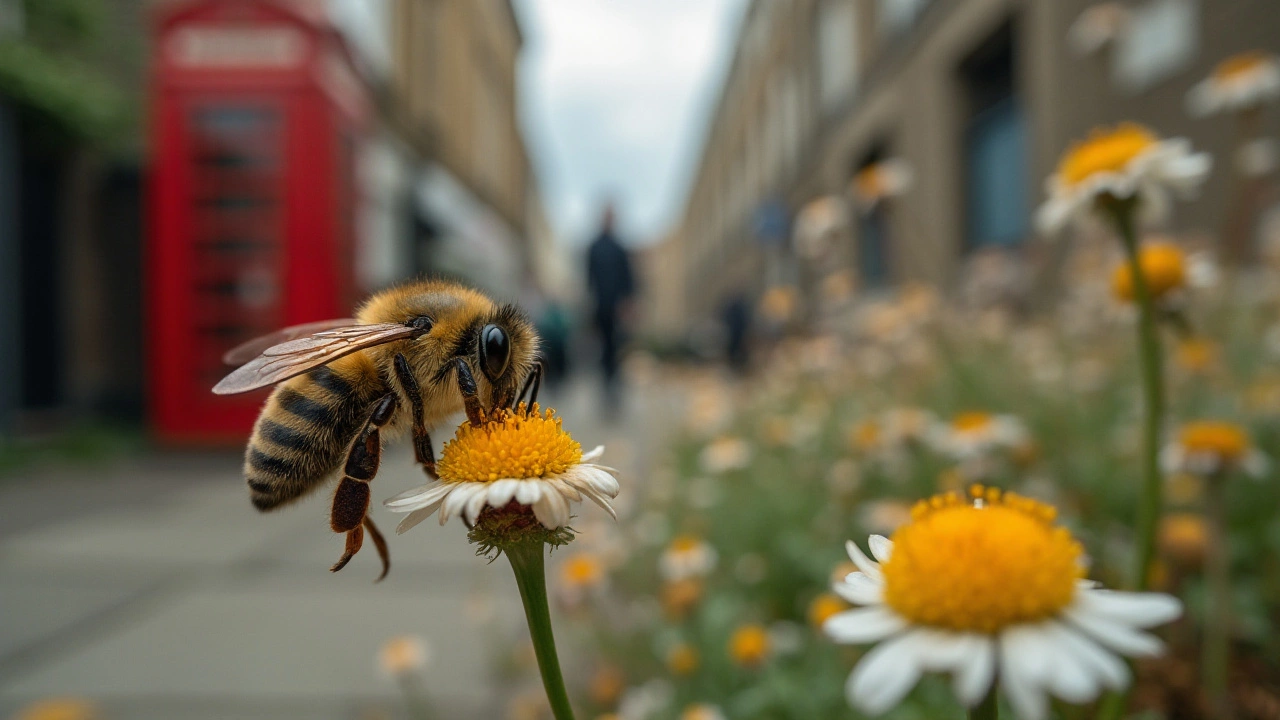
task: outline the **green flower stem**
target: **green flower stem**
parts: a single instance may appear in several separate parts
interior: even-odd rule
[[[998,692],[997,683],[993,681],[991,688],[985,698],[976,706],[970,709],[968,713],[969,720],[998,720]]]
[[[1165,402],[1163,375],[1163,359],[1154,302],[1140,266],[1138,240],[1135,227],[1136,199],[1119,200],[1113,199],[1105,204],[1117,228],[1126,252],[1132,276],[1134,295],[1139,310],[1138,341],[1145,415],[1141,450],[1142,482],[1137,512],[1137,545],[1134,560],[1134,586],[1139,590],[1147,590],[1154,553],[1157,529],[1162,506],[1162,479],[1158,461]]]
[[[525,611],[531,637],[547,697],[556,720],[574,720],[559,663],[550,618],[545,576],[543,542],[514,543],[504,548],[514,572]]]
[[[1209,704],[1210,716],[1216,720],[1226,720],[1231,717],[1228,677],[1230,662],[1230,640],[1231,608],[1229,558],[1226,517],[1225,478],[1220,474],[1210,478],[1206,491],[1205,509],[1207,529],[1205,565],[1207,596],[1201,673]]]

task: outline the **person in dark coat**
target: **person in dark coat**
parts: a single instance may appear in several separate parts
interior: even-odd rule
[[[587,284],[593,303],[592,317],[601,345],[601,366],[603,378],[605,410],[609,416],[617,416],[622,400],[618,381],[619,357],[624,335],[624,325],[631,313],[631,304],[636,288],[629,254],[614,234],[615,212],[610,204],[603,212],[600,231],[590,245],[587,255]]]

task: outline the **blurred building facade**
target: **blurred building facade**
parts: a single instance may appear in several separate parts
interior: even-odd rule
[[[1177,227],[1210,233],[1223,223],[1234,129],[1228,118],[1191,119],[1185,108],[1186,92],[1226,57],[1246,50],[1280,51],[1280,4],[1258,0],[1136,0],[1119,4],[1125,23],[1099,50],[1085,56],[1071,47],[1068,28],[1095,2],[1080,0],[754,0],[746,12],[732,64],[706,136],[703,153],[673,240],[688,259],[684,275],[687,318],[712,317],[723,298],[745,286],[754,290],[800,277],[794,252],[780,248],[762,221],[781,204],[790,218],[809,201],[825,196],[849,199],[850,184],[859,171],[886,158],[901,159],[914,172],[907,192],[867,214],[850,202],[847,257],[862,289],[915,278],[947,287],[971,258],[993,251],[1025,256],[1043,252],[1033,239],[1032,213],[1043,197],[1041,186],[1063,150],[1096,126],[1132,119],[1166,136],[1183,136],[1218,158],[1218,176],[1196,202],[1178,208]]]
[[[135,419],[144,405],[144,306],[165,300],[144,295],[142,190],[154,150],[145,116],[156,12],[187,0],[8,0],[1,5],[0,30],[12,51],[0,57],[0,180],[0,346],[18,349],[0,361],[0,432],[56,427],[98,414]],[[423,273],[452,275],[514,300],[529,286],[554,282],[555,262],[537,262],[532,248],[555,248],[517,122],[517,61],[523,41],[509,0],[225,0],[230,3],[281,5],[332,24],[354,52],[362,81],[377,100],[378,111],[357,152],[356,273],[363,293]]]

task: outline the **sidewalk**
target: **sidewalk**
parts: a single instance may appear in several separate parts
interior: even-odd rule
[[[502,718],[505,698],[490,670],[493,651],[521,636],[523,617],[509,567],[475,557],[462,525],[425,523],[402,537],[391,536],[392,570],[384,583],[373,584],[380,565],[370,546],[339,574],[327,572],[341,552],[342,540],[327,529],[327,492],[267,517],[249,505],[237,453],[193,455],[161,452],[99,470],[47,471],[0,479],[0,719],[32,701],[55,696],[90,699],[112,720],[247,718],[403,718],[397,687],[377,667],[376,654],[383,640],[398,634],[421,634],[433,649],[426,682],[439,718]],[[580,379],[556,400],[568,427],[587,447],[604,442],[628,479],[644,472],[638,463],[650,454],[653,399],[636,398],[627,421],[612,430],[597,423],[591,387]],[[424,482],[405,444],[390,448],[374,485],[377,499]],[[376,506],[373,518],[389,533],[399,518]],[[589,517],[602,511],[587,502],[579,513]]]

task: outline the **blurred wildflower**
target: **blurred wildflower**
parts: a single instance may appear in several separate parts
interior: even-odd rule
[[[673,675],[684,677],[693,674],[699,666],[699,656],[697,650],[687,643],[681,642],[673,646],[666,654],[666,666]]]
[[[742,438],[731,436],[721,436],[708,443],[699,454],[699,465],[703,472],[713,475],[744,468],[749,465],[752,455],[751,446]]]
[[[994,451],[1011,449],[1029,441],[1029,434],[1023,422],[1014,415],[981,412],[964,412],[954,416],[949,423],[936,423],[930,433],[930,442],[934,449],[956,460],[966,460],[983,457]]]
[[[379,664],[383,672],[395,679],[411,674],[419,672],[425,668],[429,657],[427,646],[420,637],[409,635],[392,637],[384,643],[379,652]]]
[[[787,322],[793,318],[798,308],[798,295],[795,287],[784,285],[776,285],[765,291],[759,302],[759,311],[763,319],[774,323],[782,324]]]
[[[34,702],[22,708],[13,716],[13,720],[97,720],[102,717],[96,705],[86,700],[75,698],[51,698]]]
[[[1057,232],[1070,222],[1092,213],[1100,199],[1127,200],[1133,198],[1141,199],[1144,212],[1159,216],[1166,210],[1169,189],[1185,194],[1195,190],[1209,173],[1212,159],[1205,153],[1191,153],[1189,142],[1183,139],[1162,140],[1144,126],[1124,122],[1114,128],[1097,128],[1089,138],[1076,144],[1065,152],[1056,171],[1047,181],[1048,199],[1038,211],[1037,222],[1042,232]]]
[[[648,681],[642,685],[628,689],[623,696],[618,707],[618,716],[623,720],[649,720],[654,716],[666,710],[671,704],[673,700],[673,691],[670,683],[664,680],[655,678]]]
[[[1280,59],[1273,55],[1259,51],[1251,51],[1232,56],[1219,63],[1210,76],[1193,87],[1187,95],[1187,108],[1194,116],[1204,116],[1224,112],[1238,112],[1253,109],[1280,97]]]
[[[795,220],[794,243],[797,254],[801,257],[812,260],[823,257],[835,245],[835,236],[848,227],[848,212],[841,198],[834,196],[824,196],[811,201],[802,207]]]
[[[668,616],[674,619],[680,619],[684,617],[702,600],[704,588],[701,580],[694,578],[689,578],[663,584],[661,599],[664,610]]]
[[[884,499],[864,503],[860,508],[860,521],[863,527],[872,532],[887,535],[911,520],[911,505],[903,501],[894,499]]]
[[[879,449],[883,440],[879,422],[870,419],[858,422],[849,433],[849,443],[852,449],[864,454],[869,454]]]
[[[728,652],[731,659],[737,664],[743,667],[750,668],[758,667],[768,659],[771,650],[770,633],[762,626],[755,624],[748,624],[739,627],[732,633],[728,645]]]
[[[1162,554],[1184,566],[1197,566],[1204,560],[1208,536],[1208,530],[1203,516],[1198,513],[1170,513],[1162,518],[1159,529],[1158,544]]]
[[[696,704],[686,707],[680,716],[680,720],[726,720],[726,717],[718,707],[708,704]]]
[[[536,404],[528,413],[503,409],[478,428],[464,422],[444,448],[437,468],[439,479],[389,499],[384,504],[394,512],[409,513],[396,529],[400,534],[438,511],[441,526],[450,518],[461,514],[468,525],[473,525],[486,507],[500,509],[512,502],[531,509],[538,522],[550,530],[565,526],[570,518],[570,503],[587,497],[616,517],[609,500],[617,496],[620,488],[613,469],[593,463],[603,455],[603,445],[584,455],[579,444],[563,429],[561,420],[550,408],[541,414]]]
[[[544,694],[535,684],[523,688],[511,696],[507,702],[506,709],[506,717],[510,720],[544,720],[552,717],[551,709]]]
[[[1119,2],[1103,2],[1091,6],[1082,11],[1068,29],[1067,42],[1072,51],[1081,56],[1092,55],[1117,41],[1128,29],[1131,19],[1131,12]]]
[[[862,212],[869,212],[886,200],[903,195],[911,186],[914,175],[909,165],[903,159],[891,158],[870,164],[858,171],[851,182],[850,191]]]
[[[611,664],[606,664],[597,668],[590,680],[588,688],[589,694],[593,703],[603,706],[611,706],[617,702],[626,688],[626,679],[621,669]]]
[[[822,627],[828,619],[839,613],[849,609],[849,605],[838,596],[831,593],[822,593],[813,599],[808,607],[807,618],[811,625],[818,628]],[[843,581],[843,575],[836,581]]]
[[[861,475],[858,464],[850,458],[842,458],[832,463],[826,474],[825,480],[829,490],[836,496],[841,497],[850,495],[857,490],[861,483]]]
[[[955,693],[962,704],[971,708],[984,699],[999,674],[999,687],[1021,719],[1040,720],[1048,717],[1047,693],[1077,704],[1093,700],[1105,688],[1120,690],[1129,682],[1129,671],[1117,655],[1150,656],[1162,651],[1159,640],[1138,630],[1168,621],[1180,615],[1181,605],[1173,596],[1105,591],[1083,578],[1085,563],[1083,550],[1066,529],[1055,525],[1055,509],[1028,498],[974,486],[972,503],[957,494],[940,495],[917,504],[912,523],[896,531],[893,541],[873,535],[869,543],[875,563],[850,541],[847,548],[859,570],[834,587],[837,594],[862,607],[833,616],[825,625],[826,634],[841,643],[881,643],[862,658],[846,685],[849,702],[870,714],[881,714],[896,705],[927,671],[950,671]]]
[[[682,535],[673,539],[659,559],[659,570],[664,580],[671,582],[707,576],[715,567],[718,557],[716,550],[700,538],[690,535]]]
[[[1174,357],[1178,367],[1186,372],[1194,374],[1206,374],[1216,367],[1219,357],[1219,346],[1211,340],[1201,337],[1189,337],[1179,342],[1176,348]]]
[[[1139,262],[1149,295],[1154,301],[1158,302],[1185,287],[1187,279],[1186,256],[1180,248],[1173,244],[1161,242],[1147,242],[1139,248]],[[1133,274],[1128,262],[1123,262],[1114,269],[1112,277],[1112,290],[1117,299],[1127,302],[1134,302]]]
[[[1266,474],[1270,461],[1254,447],[1246,429],[1234,423],[1204,420],[1187,423],[1180,428],[1175,440],[1166,445],[1161,456],[1161,464],[1167,473],[1187,473],[1207,477],[1237,470],[1255,478],[1260,478]]]
[[[590,552],[577,552],[566,559],[559,567],[560,583],[558,587],[558,595],[565,604],[571,607],[577,606],[588,595],[599,590],[605,585],[606,579],[605,567],[600,557]]]

